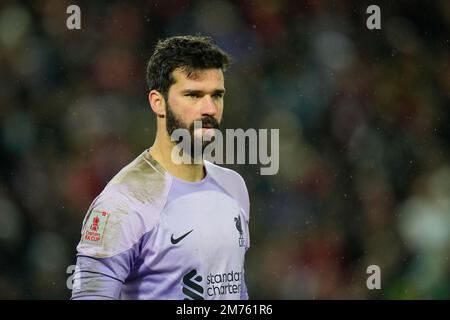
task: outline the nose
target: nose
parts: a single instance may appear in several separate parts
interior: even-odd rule
[[[207,115],[214,116],[215,115],[217,111],[217,107],[214,101],[210,95],[205,95],[202,102],[202,113],[203,115]]]

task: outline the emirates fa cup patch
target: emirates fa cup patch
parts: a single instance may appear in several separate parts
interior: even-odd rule
[[[86,224],[83,236],[83,242],[90,243],[96,245],[100,245],[102,241],[105,228],[109,215],[106,211],[96,211],[92,211]]]

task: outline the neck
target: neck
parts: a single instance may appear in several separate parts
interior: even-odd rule
[[[177,164],[173,163],[171,156],[172,150],[174,145],[167,134],[163,135],[158,131],[155,141],[149,152],[152,157],[166,170],[173,176],[182,180],[185,180],[191,182],[201,181],[204,177],[204,164]]]

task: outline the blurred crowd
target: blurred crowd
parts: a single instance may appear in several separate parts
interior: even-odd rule
[[[156,122],[146,99],[145,66],[157,40],[168,36],[186,34],[210,35],[219,46],[232,55],[233,64],[226,74],[224,128],[280,128],[280,169],[277,175],[261,177],[259,165],[228,165],[244,177],[251,197],[251,246],[246,258],[246,277],[250,298],[266,299],[450,299],[450,169],[449,154],[450,132],[450,2],[445,0],[429,2],[413,1],[329,1],[315,0],[191,1],[183,0],[127,2],[123,1],[5,0],[0,3],[0,299],[67,299],[71,293],[67,286],[79,239],[82,220],[91,202],[116,172],[153,143]],[[367,6],[378,3],[381,9],[381,31],[366,28]],[[77,3],[81,9],[81,30],[68,30],[66,7]],[[366,285],[369,265],[378,265],[381,271],[381,290],[369,290]]]

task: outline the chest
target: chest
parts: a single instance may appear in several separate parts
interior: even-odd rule
[[[214,191],[207,191],[190,194],[180,197],[168,204],[162,212],[158,228],[153,240],[153,247],[161,249],[156,254],[166,257],[170,257],[179,263],[196,263],[206,266],[217,263],[225,264],[235,260],[241,261],[245,252],[247,230],[241,210],[238,204],[234,199],[223,193]]]

